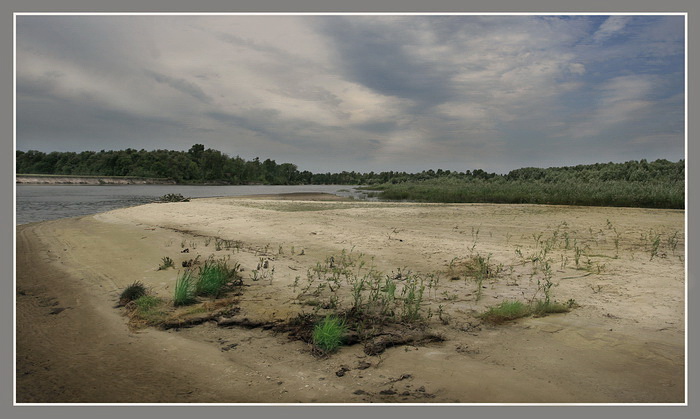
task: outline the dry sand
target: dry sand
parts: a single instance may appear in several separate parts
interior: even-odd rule
[[[685,292],[684,211],[669,210],[519,205],[450,205],[345,201],[321,195],[198,199],[191,202],[152,204],[83,217],[17,226],[16,309],[16,398],[18,403],[665,403],[685,403]],[[441,274],[438,286],[425,290],[423,314],[431,313],[426,329],[444,338],[443,342],[415,343],[393,347],[378,355],[368,356],[361,345],[346,346],[325,358],[314,357],[310,345],[260,325],[286,321],[315,309],[298,298],[299,284],[306,281],[308,269],[344,252],[369,258],[385,274],[410,271],[424,275]],[[182,262],[197,257],[220,256],[241,264],[244,286],[236,300],[236,319],[245,319],[249,326],[221,326],[212,321],[190,327],[167,329],[130,327],[125,308],[115,307],[121,290],[138,279],[159,296],[169,300]],[[576,302],[571,312],[492,325],[480,321],[476,314],[507,299],[531,299],[543,272],[534,273],[531,257],[539,251],[535,241],[553,238],[556,230],[558,244],[550,250],[554,300]],[[479,300],[472,278],[451,279],[450,266],[476,256],[489,257],[493,267],[502,266],[496,278],[484,282]],[[270,262],[267,278],[257,281],[251,280],[261,256]],[[215,248],[215,238],[237,241],[237,248]],[[163,256],[173,258],[176,268],[158,270]],[[585,249],[576,267],[574,246]],[[660,239],[655,257],[651,257],[656,234]]]

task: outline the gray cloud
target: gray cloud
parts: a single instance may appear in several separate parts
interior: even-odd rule
[[[165,84],[176,90],[191,96],[198,100],[208,104],[212,103],[212,99],[197,85],[194,83],[184,79],[171,77],[152,71],[146,70],[147,74],[159,83]]]

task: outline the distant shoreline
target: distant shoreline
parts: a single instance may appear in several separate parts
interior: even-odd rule
[[[62,175],[17,174],[16,175],[16,184],[39,185],[120,185],[143,184],[178,184],[173,179],[118,176],[84,176]]]

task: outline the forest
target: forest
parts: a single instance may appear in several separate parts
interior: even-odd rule
[[[295,164],[258,159],[246,160],[238,156],[231,157],[217,150],[196,143],[188,151],[156,150],[150,151],[133,149],[102,151],[64,152],[16,151],[16,174],[80,175],[85,176],[128,176],[171,179],[181,184],[265,184],[288,185],[318,184],[361,185],[381,192],[379,196],[384,199],[441,202],[541,203],[550,204],[627,206],[683,209],[685,205],[685,160],[630,161],[622,163],[601,163],[563,167],[515,169],[506,174],[489,173],[481,169],[466,170],[462,172],[438,169],[413,173],[390,171],[361,173],[357,172],[315,173],[305,170],[301,172]]]

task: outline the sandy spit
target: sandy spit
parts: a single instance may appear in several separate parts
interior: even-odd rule
[[[617,403],[685,403],[685,294],[684,211],[668,210],[519,205],[454,205],[323,200],[318,196],[298,196],[197,199],[190,202],[151,204],[88,216],[18,226],[16,240],[17,403]],[[427,329],[443,338],[443,342],[415,343],[391,347],[379,355],[366,355],[362,345],[346,346],[325,358],[314,357],[310,344],[255,324],[283,322],[318,309],[300,297],[300,284],[306,284],[309,269],[345,254],[362,257],[388,276],[408,272],[439,280],[426,288],[421,308]],[[125,308],[116,306],[120,291],[138,279],[156,296],[169,300],[182,263],[198,256],[224,258],[241,265],[244,287],[236,298],[237,316],[254,325],[222,327],[211,321],[192,327],[168,329],[130,327]],[[543,274],[532,261],[546,247],[555,301],[572,303],[571,312],[492,325],[479,320],[477,314],[507,299],[525,301],[534,298]],[[488,260],[495,275],[483,283],[480,294],[472,277],[455,274],[455,267],[478,256]],[[174,260],[174,268],[158,269],[164,256]],[[263,259],[271,265],[266,274],[256,268]]]

